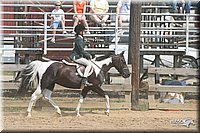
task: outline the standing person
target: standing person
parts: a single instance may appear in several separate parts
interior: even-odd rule
[[[197,22],[198,21],[195,25],[195,27],[196,27],[200,28],[200,0],[196,3],[196,13],[198,14],[196,18]],[[198,33],[199,34],[200,34],[199,30]]]
[[[61,24],[63,30],[63,34],[66,34],[65,25],[65,18],[64,11],[60,8],[61,6],[61,2],[59,1],[58,0],[55,4],[55,8],[52,12],[51,15],[51,25],[53,29],[53,34],[54,34],[51,40],[52,43],[55,43],[55,38],[56,30],[60,25]]]
[[[182,7],[182,11],[180,11],[180,13],[184,13],[184,9],[186,14],[187,14],[191,13],[190,12],[191,1],[189,0],[179,0],[181,2],[178,2],[178,0],[174,0],[172,2],[172,9],[174,13],[178,13],[177,5],[180,5],[181,9]]]
[[[87,21],[85,15],[82,13],[86,13],[86,2],[82,0],[74,0],[73,3],[74,13],[76,13],[73,17],[74,21],[73,28],[74,26],[73,31],[74,31],[75,26],[80,22],[84,24],[85,27],[87,27],[87,31],[86,34],[90,34]]]
[[[125,21],[130,21],[130,8],[131,0],[119,0],[117,5],[116,12],[117,14],[124,13],[126,14],[124,16],[123,14],[118,16],[118,20],[119,34],[123,34],[122,27],[122,22]]]
[[[85,46],[84,39],[83,39],[85,32],[86,29],[84,25],[82,24],[78,24],[75,28],[74,30],[76,34],[75,35],[75,40],[74,49],[72,51],[72,55],[71,53],[70,57],[73,61],[81,64],[85,66],[86,66],[83,77],[81,84],[85,85],[86,86],[92,85],[88,82],[87,76],[88,77],[89,72],[92,68],[92,62],[88,60],[92,59],[92,55],[88,53],[88,52],[84,50]]]
[[[95,21],[97,23],[103,25],[101,26],[105,26],[105,23],[109,17],[110,16],[105,13],[108,13],[109,7],[108,1],[106,0],[91,0],[90,3],[90,13],[100,13],[98,14],[94,14],[90,16],[91,18],[91,20]]]

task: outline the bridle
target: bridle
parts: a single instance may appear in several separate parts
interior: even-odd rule
[[[128,70],[128,68],[123,67],[123,63],[122,65],[123,59],[121,57],[117,58],[117,59],[114,57],[111,59],[114,61],[111,61],[115,64],[117,64],[117,68],[121,68],[119,71],[122,76],[124,73],[124,71]],[[117,62],[117,61],[118,58],[119,62]]]

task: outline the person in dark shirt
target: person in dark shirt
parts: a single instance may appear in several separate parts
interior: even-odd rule
[[[83,39],[85,32],[86,29],[84,25],[83,24],[79,24],[75,27],[74,31],[76,34],[75,33],[74,49],[72,51],[72,55],[71,53],[70,57],[73,61],[81,64],[85,66],[86,66],[84,73],[84,74],[81,84],[83,84],[86,86],[92,85],[88,82],[87,76],[88,77],[89,72],[92,68],[92,62],[89,60],[92,59],[92,55],[86,51],[84,50],[85,46],[84,39]]]

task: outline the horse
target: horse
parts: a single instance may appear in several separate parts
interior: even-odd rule
[[[79,89],[81,88],[81,82],[82,78],[81,71],[84,71],[85,66],[78,64],[74,62],[70,62],[65,60],[63,61],[54,61],[52,60],[47,62],[36,60],[29,64],[17,74],[15,80],[21,79],[19,88],[17,92],[17,96],[23,96],[29,90],[35,87],[36,89],[32,95],[28,106],[27,113],[28,113],[27,117],[31,117],[31,112],[33,104],[40,98],[42,97],[46,100],[55,108],[57,113],[61,115],[61,111],[57,104],[50,98],[54,89],[55,83],[68,88]],[[76,108],[76,112],[77,116],[81,116],[79,111],[84,99],[89,91],[91,90],[95,92],[101,96],[105,97],[106,101],[106,110],[104,114],[109,115],[110,106],[109,101],[109,96],[101,87],[105,79],[107,72],[113,67],[117,69],[120,74],[123,78],[127,78],[130,76],[130,72],[126,63],[124,56],[124,51],[119,54],[111,54],[98,57],[95,59],[91,60],[93,63],[93,71],[91,70],[88,80],[92,85],[83,87],[80,93],[80,98],[78,104]],[[78,70],[82,70],[80,71],[78,73]]]

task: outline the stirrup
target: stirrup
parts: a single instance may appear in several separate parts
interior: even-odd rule
[[[92,84],[87,81],[87,78],[83,78],[81,84],[83,84],[85,86],[92,86]]]
[[[84,86],[92,86],[93,84],[88,82],[87,80],[84,84],[83,82]]]

